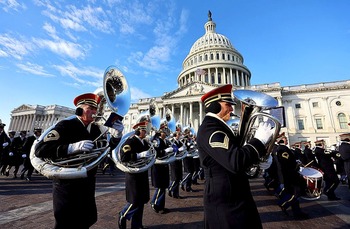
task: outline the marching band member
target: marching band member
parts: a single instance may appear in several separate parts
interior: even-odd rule
[[[98,105],[102,99],[98,95],[91,93],[87,93],[77,96],[73,102],[76,107],[76,116],[71,119],[65,119],[58,122],[44,138],[36,144],[35,156],[42,158],[49,158],[53,159],[62,158],[84,152],[90,152],[94,146],[93,141],[99,137],[102,133],[98,125],[93,122],[96,114]],[[55,229],[62,229],[73,228],[86,229],[93,225],[97,220],[97,211],[95,199],[95,190],[97,166],[89,171],[87,178],[71,179],[53,179],[53,208],[55,220]],[[117,120],[112,127],[117,131],[115,137],[111,137],[109,145],[112,150],[119,143],[123,127],[121,121]]]
[[[148,170],[138,173],[125,173],[125,190],[127,203],[119,214],[118,224],[120,229],[126,229],[126,220],[131,220],[131,228],[139,229],[144,228],[142,222],[144,209],[144,205],[149,201],[150,197],[149,181],[148,174]],[[142,157],[148,156],[148,149],[150,148],[149,144],[145,139],[147,133],[146,132],[148,122],[140,122],[133,126],[133,128],[135,131],[135,135],[129,137],[121,147],[120,155],[122,163],[123,162],[135,161]]]
[[[344,167],[347,178],[349,190],[350,188],[350,133],[346,133],[341,135],[340,136],[341,141],[339,147],[339,152],[341,156],[344,161]]]
[[[14,165],[13,178],[17,178],[17,174],[20,166],[23,163],[22,150],[23,145],[26,139],[26,131],[20,131],[20,136],[15,137],[16,132],[12,131],[9,134],[11,141],[11,142],[8,146],[9,157],[8,158],[6,172],[5,171],[6,176],[9,176],[9,172]]]
[[[335,190],[338,186],[340,182],[337,174],[335,170],[333,158],[337,157],[336,156],[335,153],[329,152],[325,150],[325,145],[324,140],[317,140],[319,141],[315,141],[315,150],[314,148],[315,155],[318,161],[319,167],[323,172],[323,176],[325,183],[325,185],[323,189],[324,190],[324,194],[328,196],[328,200],[340,200],[340,198],[336,196],[335,191]]]
[[[30,151],[33,144],[35,140],[39,138],[42,132],[42,129],[38,128],[35,128],[34,131],[34,135],[28,137],[25,142],[23,146],[23,152],[25,155],[23,163],[23,167],[21,171],[21,175],[20,178],[23,179],[24,179],[25,172],[27,172],[27,175],[26,180],[30,181],[31,180],[31,176],[34,170],[34,168],[31,163],[29,155],[30,155]]]
[[[183,164],[182,160],[175,160],[174,162],[170,163],[171,175],[171,181],[168,191],[169,196],[177,199],[181,199],[182,198],[179,194],[179,189],[180,181],[182,180],[183,172]],[[177,131],[174,134],[174,139],[173,146],[177,151],[181,146],[182,148],[183,144],[180,140],[181,134],[181,132]]]
[[[306,188],[306,184],[303,178],[299,172],[299,165],[296,160],[295,156],[288,146],[288,141],[286,136],[284,136],[278,142],[279,146],[277,147],[276,152],[277,163],[279,164],[280,170],[278,170],[279,186],[277,193],[279,197],[279,205],[284,213],[288,215],[287,210],[291,205],[294,218],[298,220],[301,219],[307,219],[308,215],[301,211],[300,207],[299,198],[303,193]]]
[[[303,164],[306,166],[310,167],[319,168],[319,165],[316,157],[312,149],[311,148],[311,142],[304,142],[304,154],[306,158],[305,162]]]
[[[151,177],[153,187],[156,189],[151,201],[151,208],[157,213],[165,214],[171,211],[167,208],[165,208],[165,196],[166,190],[169,186],[170,181],[169,172],[169,164],[154,164],[151,168]],[[162,157],[166,154],[165,149],[169,148],[170,144],[166,138],[166,129],[161,127],[158,134],[157,132],[152,140],[155,141],[160,142],[156,148],[156,158]]]
[[[192,177],[194,173],[194,160],[192,155],[191,154],[187,154],[187,155],[183,160],[185,176],[184,177],[180,183],[182,191],[191,192],[195,191],[192,188]],[[190,130],[185,130],[184,133],[184,143],[186,147],[189,153],[193,144],[193,143],[192,139],[190,135]]]
[[[1,175],[5,175],[5,171],[7,164],[7,160],[8,154],[6,149],[5,148],[9,145],[10,141],[9,137],[8,136],[4,130],[4,127],[7,125],[4,123],[2,123],[1,119],[0,121],[0,167]]]
[[[291,149],[294,153],[297,161],[298,159],[301,163],[302,164],[306,165],[307,163],[307,158],[306,151],[309,147],[309,145],[305,142],[298,142],[294,143],[294,149],[295,150]],[[304,146],[304,150],[302,150],[302,143]]]
[[[262,228],[260,217],[255,203],[250,190],[249,181],[245,171],[254,164],[259,162],[261,156],[265,156],[267,152],[264,144],[269,142],[273,134],[274,130],[268,123],[261,123],[254,136],[245,146],[239,147],[239,143],[232,129],[226,123],[230,118],[230,114],[233,110],[232,105],[236,105],[232,97],[232,85],[228,84],[215,89],[207,93],[201,97],[201,101],[204,102],[206,115],[198,130],[197,141],[200,159],[202,165],[205,173],[204,212],[205,228],[219,228],[223,229],[236,228]]]

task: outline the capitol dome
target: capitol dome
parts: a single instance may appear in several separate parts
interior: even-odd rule
[[[205,34],[196,41],[192,46],[189,53],[183,62],[182,66],[182,70],[177,79],[179,87],[182,87],[193,82],[201,82],[218,85],[231,84],[237,87],[246,86],[250,86],[251,73],[247,67],[243,64],[244,60],[242,55],[235,49],[228,38],[221,34],[216,33],[216,25],[212,20],[211,13],[209,10],[208,17],[208,21],[204,24]]]

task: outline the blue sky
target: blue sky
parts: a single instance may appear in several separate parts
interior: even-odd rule
[[[1,83],[0,118],[8,127],[12,110],[24,104],[61,105],[74,108],[73,100],[77,95],[88,92],[93,92],[102,85],[103,73],[108,66],[115,65],[125,74],[131,88],[132,102],[142,98],[160,96],[177,88],[177,77],[182,68],[182,62],[187,55],[193,43],[205,33],[204,26],[207,20],[208,9],[212,12],[212,17],[217,26],[216,32],[225,35],[243,56],[245,65],[250,69],[252,76],[251,85],[278,82],[283,86],[289,86],[350,79],[350,0],[229,0],[225,1],[195,0],[186,1],[180,0],[77,0],[73,1],[55,0],[0,0],[0,75]]]

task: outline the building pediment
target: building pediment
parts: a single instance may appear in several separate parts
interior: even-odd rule
[[[195,96],[202,95],[211,90],[217,87],[217,86],[200,82],[192,82],[171,92],[166,93],[162,98],[164,99],[168,99],[181,97],[190,96]]]
[[[22,105],[16,108],[11,112],[13,113],[27,111],[29,111],[35,109],[35,107],[31,105],[25,104]]]

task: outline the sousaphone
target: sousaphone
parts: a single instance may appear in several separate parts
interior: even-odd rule
[[[110,128],[116,119],[121,119],[127,112],[130,106],[131,95],[129,86],[125,77],[115,66],[109,66],[104,73],[103,84],[103,95],[99,88],[96,93],[102,98],[98,108],[97,109],[97,114],[95,118],[95,122],[99,127],[102,134],[98,138],[94,140],[95,146],[91,152],[85,152],[56,160],[54,160],[47,158],[40,158],[35,155],[36,145],[46,137],[55,126],[54,124],[41,135],[38,140],[34,141],[30,154],[31,163],[36,170],[46,177],[52,179],[75,179],[87,177],[87,173],[98,165],[108,154],[110,150],[108,143],[110,138],[110,132],[115,129]],[[75,118],[76,115],[66,118],[69,119]]]

